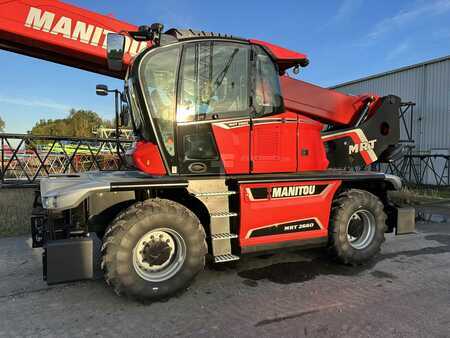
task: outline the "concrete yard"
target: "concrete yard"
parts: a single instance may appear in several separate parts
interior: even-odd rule
[[[257,336],[296,337],[300,336],[321,337],[359,336],[384,337],[446,337],[450,336],[450,204],[442,204],[419,209],[423,221],[418,222],[418,234],[398,237],[389,235],[381,253],[372,263],[362,267],[349,267],[332,263],[321,250],[242,259],[235,267],[218,270],[207,268],[184,294],[166,301],[145,305],[118,297],[101,281],[88,281],[48,287],[41,279],[41,250],[30,250],[30,240],[25,237],[5,238],[0,240],[0,336],[135,336],[159,337],[164,336],[218,337]]]

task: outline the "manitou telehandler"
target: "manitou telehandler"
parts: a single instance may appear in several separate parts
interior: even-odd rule
[[[379,251],[386,232],[407,233],[414,231],[414,210],[396,207],[388,198],[388,191],[401,189],[401,182],[397,177],[377,172],[351,170],[354,168],[387,161],[398,155],[400,98],[392,95],[381,97],[374,95],[350,96],[291,78],[286,73],[290,68],[296,72],[310,63],[305,55],[265,42],[193,30],[171,29],[164,32],[161,24],[137,27],[57,1],[6,1],[0,4],[0,46],[5,49],[125,79],[125,86],[121,98],[123,106],[120,120],[134,129],[135,145],[127,154],[130,170],[66,175],[41,179],[32,219],[33,248],[43,247],[44,277],[49,284],[102,276],[117,293],[140,299],[156,299],[169,296],[187,287],[204,266],[208,256],[216,263],[234,261],[245,255],[297,248],[325,247],[343,263],[358,264],[370,259]],[[99,84],[97,94],[106,95],[109,89]]]

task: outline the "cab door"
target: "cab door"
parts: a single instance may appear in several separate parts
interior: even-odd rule
[[[250,127],[249,123],[250,103],[249,76],[250,46],[245,43],[217,41],[215,40],[184,44],[178,83],[177,118],[177,138],[178,170],[180,174],[220,174],[249,173],[250,153]]]
[[[253,64],[255,82],[254,97],[254,114],[251,120],[251,126],[250,130],[251,136],[251,173],[258,173],[297,172],[297,141],[298,129],[297,116],[295,113],[285,113],[284,109],[279,82],[279,77],[277,69],[268,55],[261,47],[254,46],[254,66]]]

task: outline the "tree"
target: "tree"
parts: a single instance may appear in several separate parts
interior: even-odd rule
[[[68,125],[71,132],[71,136],[82,137],[89,137],[93,136],[93,131],[102,125],[103,123],[102,119],[93,111],[77,110],[72,109],[69,116],[68,121]]]
[[[5,123],[1,117],[0,118],[0,132],[3,132],[5,127]]]
[[[30,133],[34,135],[59,136],[77,137],[84,138],[94,136],[93,131],[99,127],[110,122],[102,119],[97,113],[89,110],[79,110],[71,109],[67,118],[54,120],[50,119],[48,120],[42,119],[34,125]]]

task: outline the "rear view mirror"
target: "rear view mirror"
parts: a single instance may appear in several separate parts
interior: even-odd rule
[[[98,84],[100,85],[96,85],[96,95],[103,96],[107,96],[108,94],[108,87],[106,85]]]
[[[122,35],[114,33],[109,33],[107,36],[107,57],[108,65],[109,69],[116,71],[121,71],[123,66],[123,59],[125,47],[125,37]]]
[[[128,106],[125,103],[123,106],[122,104],[122,109],[120,115],[120,122],[121,126],[128,127],[130,122],[130,114]]]

